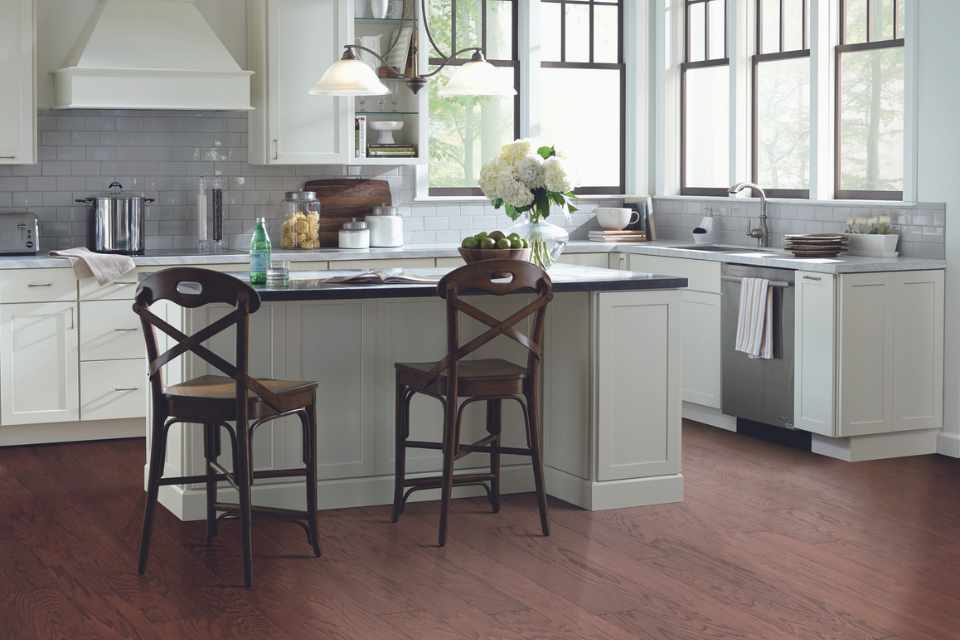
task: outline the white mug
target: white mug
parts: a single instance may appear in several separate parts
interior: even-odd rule
[[[621,230],[631,224],[634,224],[639,221],[640,213],[632,209],[626,208],[599,207],[594,210],[599,224],[603,229],[612,230]]]

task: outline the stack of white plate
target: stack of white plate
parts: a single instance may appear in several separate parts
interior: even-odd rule
[[[796,257],[833,257],[847,250],[847,240],[846,235],[821,233],[822,234],[785,234],[785,249],[792,252]]]

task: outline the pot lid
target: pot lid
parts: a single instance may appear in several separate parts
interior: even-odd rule
[[[92,202],[98,200],[118,200],[141,199],[147,203],[155,202],[153,198],[145,198],[142,193],[129,192],[124,189],[121,183],[117,181],[114,181],[109,184],[107,190],[96,195],[77,200],[77,202]]]

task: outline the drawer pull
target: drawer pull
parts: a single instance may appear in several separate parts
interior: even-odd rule
[[[807,275],[803,275],[802,278],[806,280],[815,281],[819,282],[823,279],[820,277],[816,277]]]
[[[117,332],[135,332],[139,331],[139,328],[115,328],[114,331]]]
[[[128,392],[135,391],[139,390],[139,387],[114,387],[114,392]]]
[[[0,159],[9,160],[11,160],[16,159],[17,155],[0,155]]]
[[[54,283],[50,283],[49,282],[45,283],[28,283],[28,287],[32,288],[41,287],[52,287]]]

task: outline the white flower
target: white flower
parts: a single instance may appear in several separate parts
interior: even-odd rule
[[[534,202],[534,196],[531,190],[518,181],[514,181],[509,186],[508,190],[502,193],[502,197],[506,203],[516,208],[523,208],[528,206]]]
[[[545,185],[548,191],[565,193],[570,191],[573,187],[565,169],[560,159],[554,156],[546,160],[543,164]]]
[[[531,153],[532,149],[532,145],[530,141],[525,139],[520,139],[504,145],[500,151],[499,160],[511,165],[516,165]]]
[[[484,194],[491,200],[495,200],[501,197],[498,188],[498,177],[500,166],[497,160],[484,166],[481,170],[479,178],[479,185]]]
[[[537,155],[528,155],[517,164],[517,173],[519,180],[525,184],[530,189],[536,189],[544,186],[544,174],[543,161],[541,157]]]

